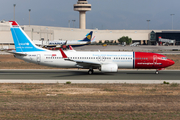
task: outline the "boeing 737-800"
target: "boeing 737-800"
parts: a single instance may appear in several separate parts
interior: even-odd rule
[[[91,32],[87,34],[83,40],[70,40],[72,41],[68,40],[64,41],[60,40],[49,41],[49,44],[46,46],[55,46],[62,45],[60,46],[65,45],[70,45],[74,47],[87,45],[93,43],[94,41],[94,37],[92,40],[92,36],[93,32],[92,30]]]
[[[88,73],[91,74],[93,73],[93,69],[98,69],[103,72],[117,72],[119,68],[140,69],[156,69],[156,74],[158,74],[158,70],[165,68],[174,64],[174,61],[171,60],[166,58],[166,56],[159,54],[155,53],[137,52],[103,52],[97,51],[99,52],[91,52],[70,50],[68,51],[63,51],[61,48],[60,51],[53,51],[44,49],[39,47],[34,44],[21,28],[15,21],[10,21],[10,26],[15,46],[16,50],[16,51],[12,53],[16,56],[15,57],[23,60],[29,62],[47,66],[65,68],[76,68],[89,69]]]

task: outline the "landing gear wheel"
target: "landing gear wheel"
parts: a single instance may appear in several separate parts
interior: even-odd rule
[[[93,74],[94,71],[93,70],[89,70],[88,73],[89,75]]]
[[[156,71],[155,74],[159,74],[159,71]]]

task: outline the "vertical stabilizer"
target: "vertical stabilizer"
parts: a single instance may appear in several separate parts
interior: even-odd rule
[[[82,40],[80,41],[85,41],[90,42],[92,37],[93,31],[91,31],[91,32],[87,34],[85,38]]]
[[[10,30],[11,28],[12,35],[14,42],[16,50],[16,52],[31,52],[42,51],[46,51],[46,49],[41,48],[35,45],[27,35],[18,24],[16,21],[9,21],[10,25]]]

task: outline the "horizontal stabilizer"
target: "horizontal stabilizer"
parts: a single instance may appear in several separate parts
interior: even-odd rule
[[[26,53],[22,53],[14,51],[6,51],[9,53],[16,55],[27,56],[27,54]]]

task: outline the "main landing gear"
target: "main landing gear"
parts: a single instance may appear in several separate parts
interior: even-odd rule
[[[160,69],[161,70],[165,70],[165,68],[159,68],[158,70],[157,68],[155,74],[159,74]]]
[[[89,69],[88,74],[90,75],[94,73],[94,70],[93,69]]]

